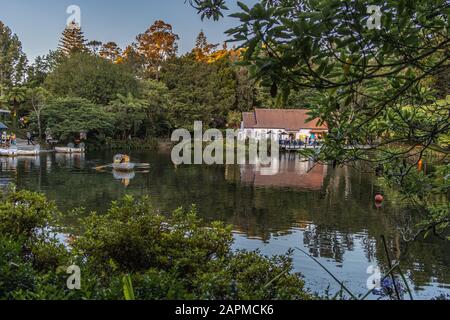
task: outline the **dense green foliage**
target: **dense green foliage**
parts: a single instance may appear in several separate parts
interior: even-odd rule
[[[114,123],[116,115],[108,112],[102,107],[82,98],[57,98],[48,103],[42,113],[42,127],[50,130],[52,135],[64,141],[72,141],[78,138],[81,131],[85,131],[89,133],[90,137],[103,140],[114,132]]]
[[[126,66],[112,63],[102,58],[85,53],[77,53],[64,60],[50,73],[45,82],[44,86],[56,96],[65,97],[79,97],[87,99],[94,103],[105,105],[117,98],[117,94],[127,95],[129,93],[136,95],[138,91],[138,82],[135,77]]]
[[[305,291],[299,275],[291,273],[292,263],[290,255],[267,258],[256,252],[231,251],[232,238],[231,229],[218,221],[207,225],[197,217],[194,208],[187,210],[180,209],[167,216],[156,213],[148,199],[137,200],[129,196],[114,203],[105,215],[92,214],[80,222],[84,232],[70,241],[71,251],[53,237],[59,211],[41,195],[23,191],[11,191],[4,196],[0,205],[0,271],[0,299],[124,299],[122,279],[126,275],[130,275],[136,299],[311,299]],[[81,290],[69,291],[66,286],[67,275],[64,271],[74,263],[81,268]]]
[[[194,121],[203,121],[204,125],[216,128],[224,128],[226,124],[226,118],[229,111],[234,109],[236,84],[234,78],[233,70],[227,61],[222,61],[212,64],[196,61],[191,57],[187,56],[180,59],[176,59],[169,61],[165,67],[162,78],[172,95],[172,104],[169,113],[170,120],[174,128],[192,128]]]
[[[73,142],[81,131],[87,131],[92,140],[88,140],[88,144],[116,140],[127,141],[135,139],[147,140],[156,137],[168,137],[175,128],[192,128],[194,121],[201,120],[205,126],[219,128],[238,127],[240,112],[250,110],[255,106],[266,106],[273,107],[282,105],[279,99],[273,98],[254,81],[246,68],[238,65],[243,52],[209,43],[204,33],[200,33],[192,52],[176,57],[178,35],[174,34],[170,25],[157,20],[146,32],[138,36],[135,42],[122,50],[113,42],[86,41],[79,26],[64,29],[59,49],[39,58],[26,69],[23,60],[21,65],[16,61],[22,54],[17,37],[11,35],[11,31],[4,26],[13,52],[3,60],[8,60],[18,76],[5,82],[16,85],[0,94],[0,106],[14,111],[15,118],[4,121],[17,127],[17,120],[22,117],[30,118],[29,128],[42,140],[46,131],[52,133],[53,138],[63,143]],[[81,113],[80,104],[84,104]]]

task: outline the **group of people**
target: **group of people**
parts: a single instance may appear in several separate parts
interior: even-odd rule
[[[13,146],[17,145],[17,137],[15,133],[12,133],[10,134],[5,131],[3,131],[1,135],[1,145],[6,146]],[[28,145],[35,145],[34,141],[34,137],[31,132],[27,132],[26,136]]]
[[[306,136],[303,141],[303,139],[299,139],[297,140],[291,137],[291,138],[286,140],[282,139],[280,141],[280,145],[284,145],[303,146],[310,146],[317,147],[319,144],[319,138],[314,134],[309,135],[311,136]]]
[[[4,145],[9,146],[13,146],[17,144],[17,138],[15,133],[8,134],[6,131],[3,131],[1,137],[1,144]]]
[[[313,135],[309,136],[311,137],[306,137],[305,140],[305,145],[310,146],[316,146],[318,145],[318,141],[316,137]]]

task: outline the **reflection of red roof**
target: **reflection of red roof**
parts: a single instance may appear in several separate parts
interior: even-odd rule
[[[320,119],[315,119],[309,122],[307,120],[309,119],[308,110],[302,109],[255,109],[255,111],[251,113],[243,113],[244,128],[249,129],[253,128],[258,129],[283,129],[289,131],[298,131],[302,129],[309,129],[325,131],[329,129],[325,124],[321,125],[318,125]]]
[[[257,187],[271,187],[292,188],[296,189],[317,191],[322,189],[325,175],[325,166],[321,165],[316,165],[308,172],[301,174],[292,168],[281,169],[280,172],[274,175],[261,175],[261,173],[254,170],[254,167],[248,165],[243,168],[241,175],[241,181],[246,184],[250,184]]]

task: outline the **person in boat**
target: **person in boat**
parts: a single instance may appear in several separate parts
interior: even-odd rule
[[[130,157],[127,155],[123,155],[121,163],[130,163]]]
[[[127,155],[117,155],[114,162],[117,164],[123,164],[130,163],[130,157]]]

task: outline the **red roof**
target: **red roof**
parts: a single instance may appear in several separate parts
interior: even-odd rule
[[[244,129],[283,129],[287,131],[298,131],[302,129],[308,129],[325,131],[329,129],[325,124],[321,125],[318,125],[320,119],[315,119],[307,123],[307,119],[309,119],[308,110],[304,109],[255,109],[255,111],[250,113],[243,113]]]
[[[256,122],[255,113],[253,112],[246,112],[244,113],[243,114],[243,119],[245,128],[250,128],[256,126]]]

